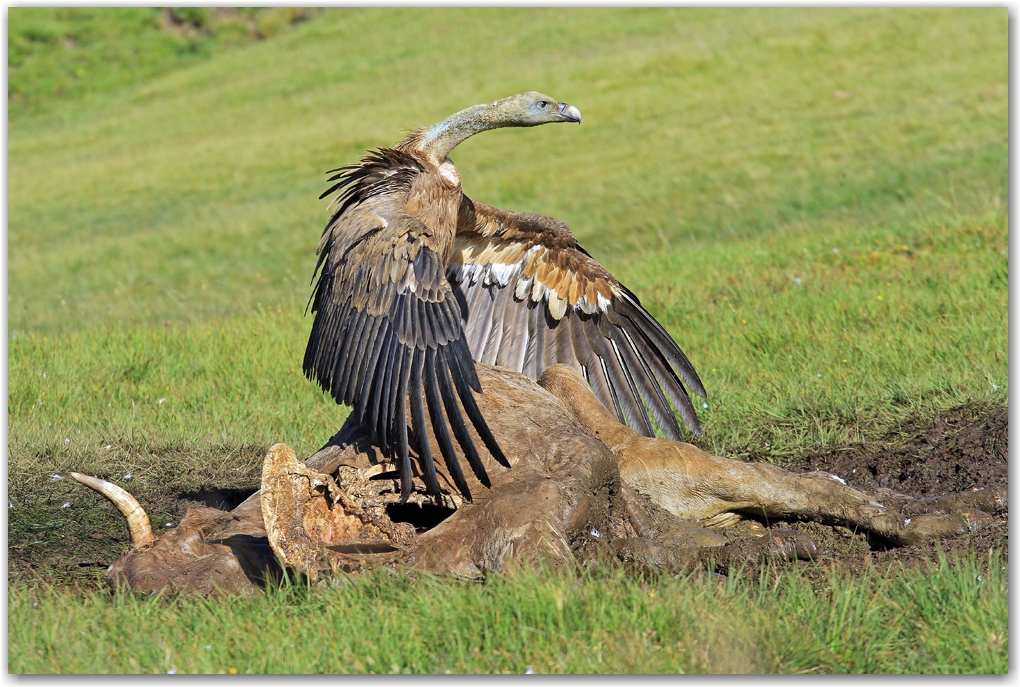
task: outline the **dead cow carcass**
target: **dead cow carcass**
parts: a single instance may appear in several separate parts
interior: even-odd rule
[[[547,369],[537,385],[523,375],[500,368],[478,365],[483,390],[477,400],[512,467],[505,468],[483,455],[491,486],[484,486],[472,472],[463,474],[474,500],[461,499],[448,466],[436,464],[442,494],[428,495],[420,475],[415,475],[411,496],[402,496],[398,473],[370,440],[370,433],[351,419],[325,447],[302,463],[284,443],[271,446],[264,463],[262,489],[231,512],[205,508],[190,509],[180,525],[154,541],[143,511],[127,494],[107,494],[131,519],[133,548],[109,568],[107,581],[141,591],[174,590],[252,592],[284,566],[312,576],[379,565],[405,565],[466,578],[504,569],[510,562],[572,563],[593,555],[615,555],[647,566],[689,569],[711,561],[718,568],[765,557],[811,557],[816,546],[802,531],[765,529],[754,519],[810,520],[869,531],[899,545],[970,532],[1006,507],[1004,487],[966,492],[933,500],[897,499],[897,511],[826,473],[797,475],[777,467],[716,457],[684,442],[645,438],[617,422],[573,369],[561,365]]]

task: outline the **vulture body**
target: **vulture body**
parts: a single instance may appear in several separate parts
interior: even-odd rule
[[[653,421],[670,440],[682,439],[674,408],[692,431],[700,436],[700,426],[684,384],[704,397],[704,388],[694,368],[665,330],[641,306],[639,300],[580,246],[564,223],[541,215],[503,211],[471,200],[462,191],[460,178],[447,154],[469,136],[494,128],[580,121],[578,109],[532,91],[461,111],[433,127],[417,130],[390,148],[372,151],[357,164],[333,170],[332,185],[321,197],[337,192],[336,208],[323,233],[318,250],[317,281],[311,301],[314,320],[304,359],[304,372],[373,429],[380,445],[398,465],[404,495],[412,491],[407,405],[422,479],[429,494],[441,493],[425,428],[429,422],[453,480],[465,499],[471,497],[452,442],[456,438],[478,479],[488,487],[489,481],[458,404],[458,400],[489,453],[504,466],[510,467],[471,394],[481,391],[474,362],[505,366],[537,380],[547,366],[568,363],[584,375],[603,404],[638,432],[654,437]]]

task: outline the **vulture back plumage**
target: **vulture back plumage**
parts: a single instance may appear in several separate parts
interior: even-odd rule
[[[392,147],[370,152],[359,164],[332,170],[331,186],[321,197],[336,193],[334,211],[318,246],[317,280],[310,303],[314,319],[304,359],[304,371],[338,402],[351,406],[357,419],[372,429],[381,449],[397,464],[404,496],[413,490],[410,450],[412,441],[427,494],[441,494],[425,423],[429,423],[455,486],[467,500],[472,498],[452,442],[455,438],[481,484],[491,484],[460,410],[460,405],[489,453],[506,468],[510,465],[478,409],[472,393],[481,391],[474,364],[480,362],[508,367],[536,379],[550,364],[570,364],[585,376],[602,402],[622,420],[646,436],[653,436],[653,421],[670,439],[681,439],[676,411],[695,434],[701,434],[697,417],[683,383],[704,396],[700,379],[685,355],[632,294],[578,244],[565,224],[545,216],[492,209],[465,196],[448,152],[469,136],[493,128],[581,121],[577,109],[534,91],[461,111],[433,127],[415,131]]]

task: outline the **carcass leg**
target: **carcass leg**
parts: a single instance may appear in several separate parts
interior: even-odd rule
[[[744,513],[768,518],[801,519],[868,530],[899,544],[911,544],[934,538],[949,537],[975,530],[991,517],[977,507],[1005,506],[1005,489],[956,495],[932,502],[927,510],[921,505],[920,514],[908,516],[843,483],[841,479],[823,472],[799,475],[769,464],[743,462],[711,455],[688,443],[643,437],[621,423],[599,402],[583,379],[571,368],[561,365],[548,368],[538,383],[562,401],[571,416],[587,431],[599,438],[611,449],[617,461],[623,482],[679,518],[709,523],[727,513]],[[951,506],[950,512],[933,512]]]

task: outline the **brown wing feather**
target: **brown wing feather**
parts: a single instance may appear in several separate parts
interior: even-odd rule
[[[440,490],[427,437],[424,400],[428,398],[428,413],[441,450],[459,491],[469,500],[471,496],[451,444],[447,421],[481,483],[490,483],[457,404],[458,398],[483,442],[496,460],[509,467],[470,394],[481,390],[462,325],[462,309],[446,278],[443,256],[450,249],[423,220],[407,212],[406,199],[416,174],[423,174],[422,164],[407,154],[387,149],[374,153],[330,180],[338,182],[329,192],[340,190],[339,206],[324,233],[317,267],[318,277],[310,305],[315,315],[304,359],[304,372],[341,403],[352,406],[356,417],[372,428],[381,448],[397,460],[404,494],[413,489],[406,412],[409,398],[415,447],[428,493],[438,494]]]
[[[682,439],[676,413],[697,436],[701,428],[684,384],[702,397],[707,394],[692,364],[660,324],[641,305],[637,298],[579,245],[563,222],[541,215],[502,211],[463,197],[456,236],[446,274],[460,302],[467,306],[463,314],[466,339],[476,361],[507,366],[536,379],[549,364],[568,364],[584,374],[603,403],[642,434],[652,436],[652,419],[670,439]]]

